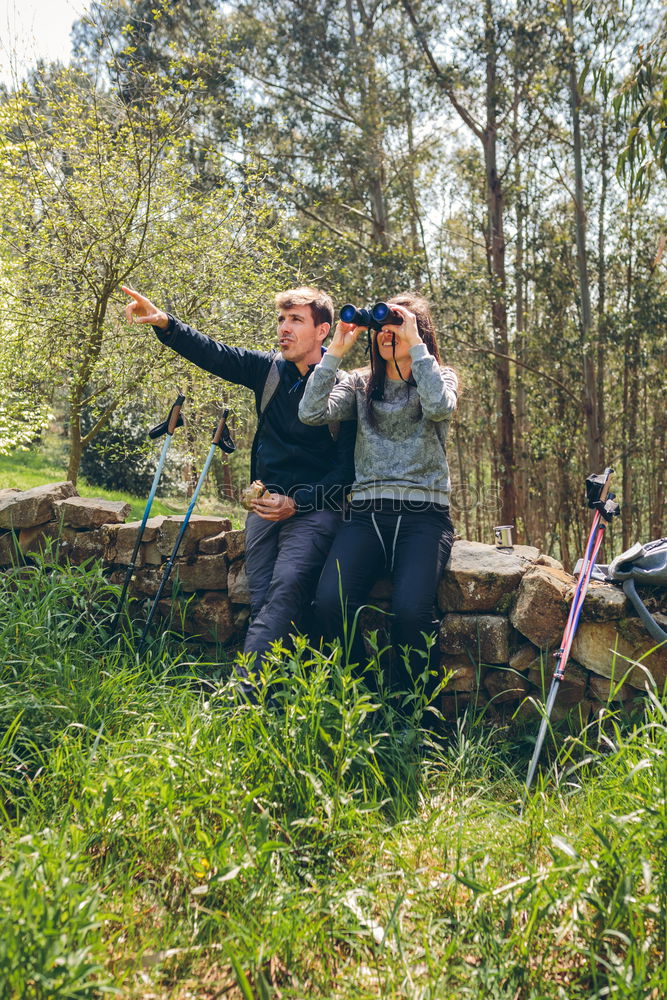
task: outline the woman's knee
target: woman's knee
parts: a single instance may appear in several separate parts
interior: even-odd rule
[[[314,606],[315,613],[318,619],[333,627],[342,621],[345,600],[337,580],[331,575],[323,574],[316,591]]]
[[[408,644],[413,645],[418,644],[423,645],[422,633],[433,634],[437,628],[432,609],[423,610],[412,608],[405,608],[394,612],[391,629],[394,645]]]

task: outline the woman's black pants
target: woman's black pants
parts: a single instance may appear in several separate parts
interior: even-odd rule
[[[393,582],[393,596],[389,620],[392,645],[396,652],[387,686],[395,690],[411,690],[412,681],[406,670],[401,647],[409,647],[408,661],[410,674],[415,678],[424,672],[426,643],[422,633],[436,637],[429,656],[429,669],[437,671],[439,659],[437,639],[438,623],[435,613],[436,588],[453,543],[453,528],[448,509],[437,505],[421,505],[421,509],[411,509],[382,501],[373,510],[353,503],[347,519],[340,526],[322,572],[315,600],[315,610],[325,638],[344,637],[344,617],[351,631],[356,611],[367,602],[368,594],[377,578],[390,571]],[[362,638],[357,627],[351,650],[351,659],[363,666],[366,658]]]

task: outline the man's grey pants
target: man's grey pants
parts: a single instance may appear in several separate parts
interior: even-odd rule
[[[282,522],[270,522],[251,511],[246,522],[246,550],[245,563],[251,599],[251,619],[244,646],[245,653],[256,652],[259,657],[268,650],[275,639],[287,640],[288,636],[302,626],[304,615],[313,600],[319,577],[341,519],[340,512],[321,510],[297,514]]]

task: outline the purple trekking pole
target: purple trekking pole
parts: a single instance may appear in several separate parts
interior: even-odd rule
[[[610,481],[614,470],[610,466],[601,474],[591,475],[586,479],[587,502],[589,508],[595,511],[583,561],[579,573],[578,581],[572,601],[560,648],[555,652],[556,664],[548,696],[537,739],[526,779],[526,794],[530,788],[533,780],[560,684],[564,678],[572,644],[579,621],[584,601],[597,555],[601,546],[607,523],[620,513],[620,505],[614,501],[614,494],[609,492]]]

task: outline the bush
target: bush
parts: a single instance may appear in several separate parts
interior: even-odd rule
[[[135,403],[116,411],[105,426],[85,449],[82,456],[81,471],[91,485],[113,490],[123,490],[142,497],[149,492],[157,463],[157,458],[163,439],[155,441],[148,437],[149,426],[146,409]],[[175,459],[172,454],[168,459],[160,481],[161,489],[174,489],[179,478]],[[84,433],[93,425],[93,414],[89,413],[83,421]]]

